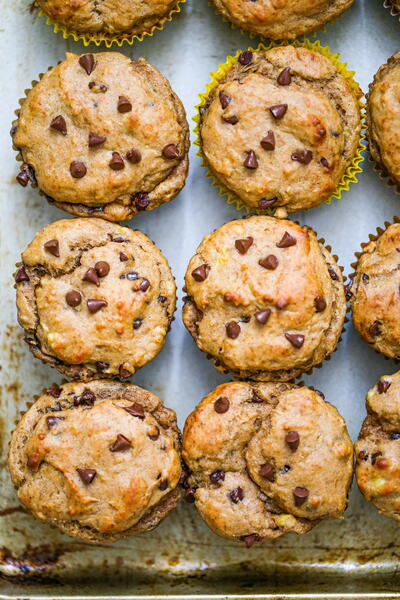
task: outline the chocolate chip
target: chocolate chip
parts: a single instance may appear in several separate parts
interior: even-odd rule
[[[46,390],[46,393],[54,398],[59,398],[59,395],[60,397],[62,391],[60,387],[56,384],[52,384],[52,386]]]
[[[266,136],[261,140],[260,145],[266,150],[271,151],[275,149],[275,138],[274,134],[272,130],[269,130]]]
[[[225,413],[229,410],[230,404],[229,399],[226,397],[219,397],[214,403],[214,409],[216,413],[221,414]]]
[[[119,258],[121,262],[125,262],[129,260],[128,256],[123,252],[121,251],[119,254]]]
[[[77,406],[83,405],[87,406],[91,406],[95,403],[96,398],[95,394],[89,389],[85,388],[81,395],[79,397],[75,397],[74,400],[74,405]]]
[[[241,65],[245,66],[249,65],[252,61],[253,57],[253,53],[251,51],[247,50],[245,51],[244,51],[239,55],[238,60]]]
[[[104,361],[97,361],[96,364],[97,369],[101,371],[107,370],[109,368],[110,364]]]
[[[162,480],[158,487],[160,491],[165,491],[168,487],[168,479],[163,479],[165,480]]]
[[[160,295],[157,300],[162,304],[166,302],[167,298],[164,296]]]
[[[253,391],[251,401],[254,403],[263,403],[264,401],[260,396],[259,397],[255,391]]]
[[[66,122],[63,116],[59,115],[52,119],[52,120],[49,127],[59,132],[63,135],[67,135],[67,129]]]
[[[390,465],[390,460],[386,458],[378,458],[376,462],[376,465],[378,469],[385,469],[389,467]]]
[[[272,464],[268,463],[265,463],[259,467],[259,472],[260,476],[272,482],[275,480],[275,470]]]
[[[131,102],[127,98],[123,96],[119,96],[117,109],[118,107],[118,112],[122,113],[126,113],[131,111],[132,110],[132,106]]]
[[[150,282],[145,278],[144,277],[139,287],[140,291],[145,292],[150,288]]]
[[[282,70],[277,79],[278,84],[282,86],[287,86],[291,84],[291,78],[290,67],[287,67]]]
[[[323,312],[326,308],[327,304],[324,298],[320,296],[317,296],[314,300],[314,304],[316,312]]]
[[[198,282],[202,282],[207,278],[209,270],[209,265],[205,264],[203,264],[192,271],[191,276]]]
[[[291,235],[286,231],[285,232],[281,240],[277,243],[276,242],[276,247],[281,248],[285,248],[293,246],[297,244],[297,240]]]
[[[125,407],[125,406],[122,408],[132,416],[140,419],[144,419],[145,417],[144,407],[139,403],[135,401],[132,405]]]
[[[124,243],[122,242],[128,241],[121,236],[115,236],[111,238],[113,242],[120,243]]]
[[[88,142],[89,147],[94,147],[103,144],[107,139],[107,137],[105,136],[94,133],[90,132],[92,133],[89,133]]]
[[[254,151],[250,149],[247,153],[247,156],[243,163],[244,166],[249,169],[253,169],[253,170],[258,168],[258,163],[256,155]]]
[[[382,452],[379,451],[374,453],[371,456],[371,461],[372,465],[374,465],[378,457],[382,455]]]
[[[285,336],[288,341],[296,348],[301,348],[304,343],[305,339],[305,335],[295,334],[285,333]]]
[[[267,322],[271,314],[271,310],[269,309],[264,309],[266,310],[257,311],[254,315],[257,322],[263,325],[264,324]]]
[[[266,269],[271,270],[275,270],[277,267],[279,262],[275,255],[268,255],[266,258],[259,260],[259,265]]]
[[[326,158],[322,157],[319,162],[324,168],[328,169],[330,168],[330,164]]]
[[[320,390],[314,389],[315,393],[319,395],[323,400],[325,400],[325,396]]]
[[[400,439],[400,432],[395,432],[390,434],[390,438],[391,440],[395,440]]]
[[[87,75],[89,75],[93,72],[95,64],[94,58],[93,54],[86,54],[79,57],[79,63],[84,70],[86,71]]]
[[[23,187],[26,187],[29,181],[29,177],[27,171],[23,169],[20,172],[16,177],[17,182]]]
[[[195,501],[195,494],[193,489],[191,488],[187,488],[189,489],[186,489],[184,496],[186,502],[189,503],[194,503]]]
[[[125,450],[131,447],[131,441],[128,439],[122,434],[118,434],[116,439],[110,447],[110,451],[113,452],[117,452]]]
[[[377,385],[377,390],[379,394],[382,394],[387,392],[391,385],[391,382],[386,380],[380,380]]]
[[[235,339],[239,336],[241,329],[239,325],[239,324],[234,321],[231,321],[225,325],[226,331],[227,336],[231,339]]]
[[[126,154],[126,158],[130,163],[135,164],[139,163],[141,161],[142,157],[140,151],[134,148],[131,148]]]
[[[144,211],[149,206],[150,202],[150,198],[148,194],[144,192],[139,192],[134,195],[134,204],[138,211]]]
[[[123,367],[123,365],[120,365],[119,370],[119,374],[120,378],[125,379],[129,378],[132,374],[130,371]]]
[[[290,158],[294,161],[300,162],[302,164],[306,165],[310,163],[313,157],[313,153],[309,150],[307,150],[301,149],[303,150],[298,150],[292,153]]]
[[[285,474],[290,470],[290,466],[288,465],[283,465],[285,466],[281,469],[280,474]]]
[[[240,317],[240,321],[244,323],[246,323],[250,322],[251,318],[252,317],[248,315],[244,315]]]
[[[249,548],[253,546],[255,542],[259,541],[262,539],[258,534],[254,533],[249,535],[242,536],[241,535],[239,539],[245,542],[246,547]]]
[[[59,243],[57,239],[53,239],[48,241],[44,244],[44,249],[51,254],[56,257],[60,257],[59,250]]]
[[[241,487],[237,487],[229,493],[229,496],[232,502],[236,504],[244,499],[244,492],[242,488]]]
[[[297,487],[293,490],[294,502],[297,507],[298,507],[302,505],[307,499],[309,495],[309,491],[307,488],[303,487]]]
[[[247,238],[235,240],[235,246],[237,250],[238,250],[240,254],[246,254],[246,253],[253,243],[253,237],[249,236]]]
[[[76,469],[83,483],[88,484],[92,483],[97,473],[95,469],[79,468]]]
[[[365,284],[366,283],[369,281],[369,275],[365,273],[363,273],[362,276],[362,280]]]
[[[107,306],[108,304],[105,300],[97,299],[88,299],[87,302],[87,306],[90,313],[96,313],[101,309]]]
[[[113,170],[118,171],[124,169],[125,165],[124,161],[121,155],[117,152],[112,152],[112,156],[110,161],[109,162],[109,167]]]
[[[368,330],[369,334],[373,337],[378,337],[376,336],[380,335],[381,331],[380,327],[382,323],[378,320],[376,320],[369,326]]]
[[[75,290],[70,290],[65,296],[65,298],[68,305],[72,307],[76,307],[80,304],[82,300],[82,296],[79,291]]]
[[[274,105],[269,109],[272,115],[275,119],[280,119],[286,114],[288,106],[287,104],[282,104],[278,105]]]
[[[351,298],[353,294],[352,295],[351,289],[353,285],[354,281],[353,277],[352,279],[351,277],[348,282],[344,286],[345,295],[349,298]]]
[[[232,99],[228,94],[223,91],[220,91],[219,94],[219,98],[221,105],[222,109],[225,109],[230,103]]]
[[[46,422],[49,429],[50,429],[57,425],[58,422],[66,419],[63,417],[49,416],[47,417],[46,418]]]
[[[30,454],[27,459],[27,465],[29,468],[36,469],[42,461],[42,460],[39,454],[37,453],[32,453],[34,454]]]
[[[332,280],[338,280],[338,276],[334,269],[330,267],[328,267],[328,272]]]
[[[97,272],[94,268],[89,268],[83,277],[83,281],[86,281],[94,284],[98,287],[100,283]]]
[[[175,144],[168,144],[163,148],[162,153],[163,157],[170,160],[175,160],[180,158],[179,150]]]
[[[367,460],[369,455],[368,454],[367,450],[364,449],[359,452],[357,456],[359,460],[365,461]]]
[[[138,273],[134,271],[128,273],[124,276],[130,281],[133,281],[138,279],[139,277]]]
[[[26,281],[30,281],[30,279],[26,271],[24,266],[23,266],[19,268],[15,274],[14,278],[16,283],[24,282]]]
[[[299,445],[300,437],[297,431],[289,431],[285,436],[285,441],[289,447],[292,451],[296,451]]]
[[[260,199],[258,202],[260,209],[266,209],[274,205],[277,201],[278,200],[277,197],[275,197],[271,199]]]
[[[233,125],[237,124],[239,120],[237,116],[236,115],[228,116],[222,115],[221,118],[226,122]]]
[[[225,477],[225,472],[222,470],[216,470],[209,475],[211,476],[209,476],[212,483],[217,483],[221,481],[224,481]]]
[[[84,163],[80,161],[72,161],[70,164],[70,172],[73,178],[81,178],[85,176],[87,172],[87,169]]]
[[[94,269],[99,277],[102,278],[108,275],[108,274],[110,270],[110,265],[105,261],[98,261],[95,265]]]
[[[108,88],[105,84],[99,83],[94,82],[96,81],[90,81],[87,87],[95,93],[105,93],[108,89]]]
[[[133,323],[133,329],[136,330],[140,328],[142,324],[143,319],[137,318],[139,319],[135,319]]]
[[[153,440],[151,441],[155,441],[159,438],[160,434],[160,431],[158,427],[155,427],[156,431],[156,433],[152,434],[148,434],[149,439]]]

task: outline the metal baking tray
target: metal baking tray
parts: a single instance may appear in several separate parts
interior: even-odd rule
[[[21,251],[41,227],[67,215],[45,203],[36,190],[20,188],[15,182],[16,165],[8,133],[16,106],[33,78],[64,57],[64,51],[85,52],[84,46],[54,34],[43,20],[30,14],[27,0],[0,0],[2,22],[0,31],[1,81],[1,241],[0,304],[1,333],[0,464],[0,598],[47,598],[58,597],[195,598],[400,598],[400,529],[364,501],[354,484],[345,520],[325,522],[303,536],[290,534],[250,550],[213,535],[204,525],[192,505],[183,504],[153,532],[107,547],[81,544],[34,520],[19,507],[5,467],[9,436],[21,411],[43,387],[62,380],[56,372],[33,358],[25,346],[16,320],[12,273]],[[205,0],[188,0],[182,11],[163,31],[137,45],[123,47],[121,51],[132,57],[144,56],[168,77],[185,104],[189,120],[193,118],[198,93],[204,90],[210,74],[227,55],[259,42],[232,29],[217,16]],[[148,214],[140,214],[131,224],[148,234],[166,254],[181,289],[186,265],[203,235],[239,215],[209,184],[193,146],[188,184],[176,200]],[[360,180],[338,201],[293,216],[302,223],[308,223],[331,244],[348,274],[355,251],[374,229],[400,212],[400,198],[379,178],[366,158]],[[180,305],[165,347],[159,356],[134,376],[133,381],[151,390],[177,411],[181,427],[188,413],[214,386],[230,379],[216,372],[186,332],[180,320]],[[376,70],[400,46],[400,23],[383,8],[381,0],[356,0],[354,7],[317,36],[348,63],[364,91]],[[355,438],[365,414],[364,395],[381,375],[396,372],[396,365],[376,354],[356,335],[350,323],[340,345],[330,361],[303,380],[322,390],[345,418],[351,435]]]

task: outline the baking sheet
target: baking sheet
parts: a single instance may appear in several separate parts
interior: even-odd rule
[[[8,132],[18,100],[33,79],[63,58],[65,51],[84,52],[84,46],[54,34],[43,20],[29,13],[28,0],[0,0],[2,19],[0,34],[1,77],[0,102],[1,165],[0,170],[1,217],[0,330],[2,335],[0,421],[0,573],[15,582],[0,581],[0,595],[47,596],[108,595],[191,597],[196,594],[213,594],[217,597],[239,594],[248,597],[308,597],[319,592],[322,597],[396,597],[400,586],[397,574],[400,549],[400,530],[395,523],[377,514],[376,509],[364,502],[354,485],[345,521],[324,522],[303,537],[290,534],[249,550],[211,534],[191,506],[184,504],[153,532],[106,547],[94,547],[74,541],[21,512],[4,465],[9,435],[21,411],[43,387],[62,380],[58,373],[30,356],[16,321],[12,277],[15,263],[36,232],[49,222],[69,216],[46,203],[36,190],[20,187],[15,181],[17,168]],[[139,44],[122,47],[122,52],[132,57],[143,56],[163,72],[185,104],[190,125],[198,95],[209,81],[209,74],[229,54],[258,42],[223,23],[205,0],[189,0],[163,31]],[[189,180],[176,200],[129,222],[152,238],[167,256],[181,291],[186,265],[204,234],[241,214],[219,197],[208,181],[192,146]],[[348,275],[355,251],[374,229],[400,212],[400,198],[377,177],[367,159],[358,183],[338,201],[291,217],[312,226],[332,247]],[[203,396],[230,377],[218,374],[197,348],[181,322],[179,301],[176,317],[162,353],[134,376],[131,380],[157,394],[178,413],[180,425]],[[400,47],[400,23],[384,9],[380,0],[356,0],[354,7],[316,36],[347,62],[364,91],[378,67]],[[364,395],[381,375],[396,372],[396,365],[371,351],[348,324],[344,339],[330,361],[303,380],[321,390],[345,418],[353,440],[356,436],[365,413]],[[25,578],[32,580],[28,588],[24,583]]]

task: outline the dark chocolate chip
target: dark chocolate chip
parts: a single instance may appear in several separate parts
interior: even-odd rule
[[[131,102],[127,98],[123,96],[119,96],[117,109],[118,107],[118,112],[122,113],[126,113],[131,111],[132,110],[132,106]]]
[[[318,394],[321,398],[325,400],[325,396],[320,390],[314,389],[315,393]]]
[[[268,255],[266,258],[259,260],[259,265],[266,269],[271,270],[275,270],[277,267],[279,262],[275,255]]]
[[[140,419],[144,419],[145,417],[144,407],[139,403],[135,401],[132,405],[125,407],[125,406],[122,408],[132,416]]]
[[[254,533],[249,535],[241,536],[239,539],[245,542],[246,547],[249,548],[253,546],[256,542],[261,540],[262,539],[258,534]]]
[[[65,296],[67,304],[72,307],[76,307],[80,304],[82,300],[82,296],[80,292],[76,290],[72,290],[68,292],[67,292],[66,296]]]
[[[285,248],[293,246],[297,244],[297,240],[291,235],[286,231],[285,232],[281,240],[277,243],[276,242],[276,247],[281,248]]]
[[[157,431],[153,434],[148,434],[149,439],[153,440],[151,441],[155,441],[159,438],[160,434],[160,431],[158,427],[155,427]]]
[[[320,296],[317,296],[314,300],[314,304],[316,312],[323,312],[326,308],[327,304],[324,298]]]
[[[88,484],[92,483],[97,473],[95,469],[79,468],[76,469],[83,483]]]
[[[26,281],[30,281],[30,279],[26,271],[24,266],[21,266],[17,271],[15,274],[14,278],[16,283],[24,282]]]
[[[285,436],[285,441],[289,447],[292,451],[296,451],[299,445],[300,439],[300,437],[297,431],[289,431]]]
[[[60,397],[62,391],[60,387],[56,384],[52,384],[52,386],[46,390],[46,393],[54,398],[59,398],[59,395]]]
[[[77,406],[83,405],[88,406],[92,406],[96,399],[96,398],[95,394],[90,390],[91,389],[85,388],[81,395],[79,397],[75,397],[74,400],[74,405]]]
[[[140,328],[142,324],[143,320],[139,318],[133,321],[133,329],[136,330]]]
[[[175,160],[180,158],[179,150],[175,144],[168,144],[163,148],[162,153],[163,157],[169,160]]]
[[[391,385],[391,382],[386,380],[380,380],[377,385],[377,390],[379,394],[382,394],[387,392]]]
[[[118,243],[122,243],[128,240],[125,239],[121,236],[114,236],[116,237],[112,237],[112,241]]]
[[[150,203],[150,198],[148,194],[144,192],[139,192],[135,194],[133,198],[133,202],[135,206],[138,211],[142,211],[146,210]]]
[[[158,295],[158,302],[160,302],[162,304],[166,302],[167,298],[164,296],[160,295],[159,297]]]
[[[110,364],[104,361],[97,361],[96,364],[97,369],[101,371],[107,370],[109,368]]]
[[[195,494],[193,489],[191,488],[187,488],[184,494],[185,501],[188,503],[194,503],[195,501]]]
[[[138,273],[134,271],[128,273],[124,276],[130,281],[133,281],[138,279],[139,277]]]
[[[267,322],[271,314],[271,310],[269,309],[265,309],[263,310],[257,311],[254,315],[257,322],[263,325]]]
[[[63,136],[67,135],[67,129],[66,122],[63,116],[61,115],[57,115],[59,116],[54,117],[51,122],[50,124],[50,128],[62,133]]]
[[[313,157],[313,153],[309,150],[301,149],[303,150],[298,150],[292,153],[290,158],[294,161],[300,162],[302,164],[306,165],[310,163]]]
[[[280,119],[286,114],[288,106],[287,104],[282,104],[278,105],[274,105],[269,109],[272,115],[275,119]]]
[[[86,71],[87,75],[90,75],[93,71],[95,66],[95,62],[93,54],[86,54],[79,57],[79,63],[84,70]]]
[[[237,487],[229,493],[229,496],[232,502],[236,504],[244,499],[244,492],[242,488],[241,487]]]
[[[330,168],[330,164],[326,158],[322,157],[319,162],[324,168],[328,169]]]
[[[235,240],[235,246],[237,250],[238,250],[240,254],[246,254],[246,253],[253,243],[253,237],[249,236],[247,238]]]
[[[390,434],[390,438],[391,440],[395,440],[400,439],[400,432],[395,432]]]
[[[285,474],[290,470],[290,466],[288,465],[283,465],[285,466],[281,469],[280,474]]]
[[[309,495],[309,491],[307,488],[303,487],[297,487],[293,490],[294,502],[297,507],[298,507],[302,505],[307,499]]]
[[[97,299],[88,299],[87,302],[87,306],[90,313],[96,313],[100,310],[108,305],[108,304],[105,300]]]
[[[296,348],[301,348],[304,343],[305,339],[305,335],[295,334],[285,333],[285,336],[288,341]]]
[[[119,370],[119,374],[120,378],[125,379],[129,378],[132,374],[130,371],[123,367],[123,365],[120,365]]]
[[[130,163],[135,164],[139,163],[141,161],[142,157],[140,151],[134,148],[131,148],[126,154],[126,158]]]
[[[36,469],[42,461],[42,460],[39,454],[38,453],[35,453],[28,455],[27,462],[27,466],[33,469]]]
[[[269,130],[266,136],[262,139],[260,143],[262,147],[266,150],[271,151],[275,149],[275,138],[274,134],[272,130]]]
[[[47,417],[46,418],[46,422],[49,429],[50,429],[57,425],[58,422],[66,419],[63,417],[49,416]]]
[[[210,474],[210,481],[213,483],[217,483],[221,481],[224,481],[225,477],[225,472],[222,470],[216,470]]]
[[[368,451],[364,449],[365,450],[362,450],[358,453],[357,458],[360,460],[365,461],[367,460],[369,455],[368,456]]]
[[[272,206],[276,203],[278,199],[275,197],[271,199],[260,199],[258,202],[259,207],[264,210]]]
[[[119,258],[121,262],[125,262],[129,260],[128,256],[123,252],[121,251],[119,254]]]
[[[86,281],[94,284],[98,287],[100,283],[97,272],[94,268],[89,268],[83,277],[83,281]]]
[[[85,176],[87,172],[87,169],[84,163],[80,161],[72,161],[70,164],[70,172],[72,177],[77,178],[81,178]]]
[[[258,168],[258,163],[256,155],[254,151],[250,149],[247,153],[247,156],[243,163],[243,164],[246,168],[251,169],[253,170]]]
[[[291,78],[290,67],[287,67],[282,70],[277,79],[278,84],[282,86],[287,86],[291,84]]]
[[[108,274],[110,270],[110,265],[105,261],[98,261],[95,265],[94,269],[99,277],[102,278],[108,275]]]
[[[232,99],[228,94],[223,91],[220,91],[219,94],[219,98],[221,105],[222,109],[225,109],[230,103]]]
[[[333,268],[329,267],[328,266],[328,271],[330,276],[332,280],[336,280],[335,281],[339,279],[337,274]]]
[[[131,447],[132,446],[130,440],[126,438],[123,434],[117,434],[117,438],[116,439],[110,447],[110,451],[112,452],[116,452],[123,451]]]
[[[23,187],[26,187],[29,181],[29,177],[27,171],[23,169],[20,172],[16,177],[17,182]]]
[[[365,283],[369,282],[369,275],[365,273],[363,273],[362,276],[362,281]]]
[[[145,278],[144,277],[139,287],[140,291],[145,292],[150,288],[150,282]]]
[[[158,487],[160,491],[165,491],[168,487],[168,479],[165,479],[161,481]]]
[[[237,124],[239,120],[237,116],[236,115],[228,116],[222,115],[221,117],[223,121],[233,125]]]
[[[240,321],[244,323],[246,323],[250,322],[251,318],[252,317],[248,315],[244,315],[240,317]]]
[[[230,404],[229,399],[226,397],[219,397],[214,403],[214,409],[218,414],[222,414],[227,412],[229,410]]]
[[[344,286],[345,295],[349,298],[351,298],[353,294],[352,295],[351,289],[353,285],[355,279],[351,278],[349,280]]]
[[[261,464],[259,468],[259,472],[260,476],[272,482],[275,480],[275,470],[272,464],[268,463]]]
[[[382,455],[382,453],[381,451],[377,451],[371,455],[371,461],[372,465],[374,465],[378,457]]]
[[[109,166],[112,170],[117,171],[124,169],[125,165],[124,161],[121,155],[117,152],[112,152],[112,156],[109,162]]]
[[[244,51],[239,55],[238,60],[241,65],[245,66],[249,65],[252,61],[253,57],[253,53],[251,51],[247,50],[245,51]]]
[[[205,264],[203,264],[192,271],[191,276],[198,282],[202,282],[207,278],[209,269],[209,265]]]
[[[373,337],[377,337],[381,333],[381,329],[380,328],[382,323],[378,320],[376,320],[369,326],[368,330],[369,334]]]
[[[94,147],[102,144],[107,140],[106,136],[101,135],[91,132],[90,134],[89,132],[88,143],[89,147]]]
[[[263,403],[264,401],[260,396],[259,397],[255,391],[253,391],[251,401],[254,403]]]
[[[227,336],[231,339],[235,339],[239,336],[241,329],[239,325],[239,324],[234,321],[230,321],[232,322],[227,323],[225,327]]]
[[[59,243],[57,239],[53,239],[48,241],[44,244],[44,249],[51,254],[56,257],[60,257],[59,248]]]

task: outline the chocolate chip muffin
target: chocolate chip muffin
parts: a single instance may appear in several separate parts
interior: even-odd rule
[[[115,377],[127,378],[157,355],[163,346],[175,310],[176,288],[168,263],[159,250],[146,235],[96,218],[63,220],[48,225],[38,233],[22,255],[22,261],[15,274],[17,297],[18,320],[25,331],[25,339],[34,355],[71,378],[87,380],[92,378]]]
[[[289,221],[265,216],[254,216],[229,222],[205,237],[189,263],[186,274],[186,294],[182,320],[199,347],[210,355],[217,369],[223,372],[232,371],[237,378],[265,381],[287,381],[319,364],[336,348],[344,323],[346,307],[341,270],[329,250],[316,237],[312,230]]]
[[[391,57],[387,63],[381,66],[375,75],[373,81],[370,85],[367,101],[367,118],[369,145],[371,155],[384,175],[387,175],[398,184],[400,184],[400,151],[398,140],[400,132],[398,106],[398,98],[400,94],[400,51]]]
[[[212,90],[200,112],[200,132],[202,152],[213,176],[249,208],[263,209],[280,207],[280,214],[313,207],[330,198],[337,188],[356,152],[361,132],[360,112],[356,95],[347,81],[338,71],[332,61],[315,51],[301,47],[283,46],[260,52],[243,51],[232,67]]]
[[[71,536],[91,543],[107,543],[153,529],[178,503],[180,496],[178,484],[181,472],[179,449],[179,432],[174,411],[165,408],[158,397],[143,389],[130,384],[100,380],[89,383],[74,382],[52,387],[41,396],[25,414],[12,435],[8,463],[12,480],[18,491],[19,500],[35,517],[56,527]]]
[[[151,33],[156,27],[162,25],[178,5],[178,0],[148,0],[144,3],[140,0],[111,0],[99,3],[93,0],[35,0],[34,5],[39,8],[49,17],[58,24],[64,27],[70,32],[84,34],[86,39],[98,40],[105,39],[114,41],[135,35],[140,36],[147,33]]]
[[[353,4],[354,0],[281,0],[277,1],[265,0],[254,0],[250,2],[245,0],[213,0],[216,9],[222,16],[241,29],[262,37],[274,39],[293,39],[298,36],[312,32],[324,25],[341,14]]]
[[[277,537],[289,531],[304,534],[323,519],[342,518],[353,473],[353,449],[344,421],[335,408],[324,400],[320,392],[290,384],[254,384],[247,382],[232,382],[219,386],[203,399],[186,421],[183,437],[183,457],[190,471],[186,499],[194,502],[202,517],[214,532],[224,537],[243,541],[248,547],[261,540]]]
[[[400,316],[398,308],[399,299],[400,273],[399,269],[400,259],[400,223],[395,223],[390,226],[387,222],[388,228],[384,231],[378,229],[378,237],[363,245],[362,251],[356,264],[355,273],[351,290],[352,296],[350,301],[354,326],[362,337],[366,341],[376,350],[391,358],[396,358],[400,356]]]
[[[366,500],[371,501],[381,514],[396,520],[400,520],[400,480],[399,476],[400,454],[400,371],[393,375],[381,377],[377,384],[367,393],[366,404],[368,415],[364,421],[355,448],[357,462],[356,469],[356,476],[358,485]]]
[[[25,187],[30,179],[58,207],[77,216],[96,216],[113,221],[129,219],[140,211],[149,210],[173,199],[185,183],[188,167],[189,131],[183,106],[165,78],[143,59],[135,61],[119,53],[108,52],[78,56],[67,52],[65,60],[47,72],[26,95],[12,130],[14,146],[19,152],[24,165],[16,179]]]

